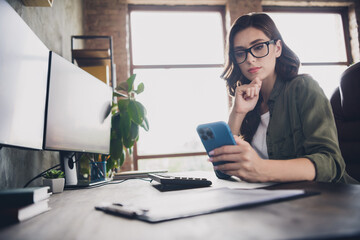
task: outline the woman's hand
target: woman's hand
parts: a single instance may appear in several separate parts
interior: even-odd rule
[[[235,98],[234,102],[233,111],[234,111],[239,114],[246,114],[250,111],[254,109],[258,100],[259,96],[260,89],[262,84],[262,82],[259,77],[257,77],[249,84],[241,85],[236,87],[235,92]]]
[[[210,152],[211,157],[208,161],[215,163],[221,161],[231,161],[231,163],[221,164],[223,165],[214,166],[214,170],[219,170],[228,175],[235,176],[239,177],[239,178],[248,182],[264,182],[268,181],[264,173],[266,161],[260,158],[259,156],[249,143],[239,137],[234,136],[237,145],[229,145],[218,148]]]

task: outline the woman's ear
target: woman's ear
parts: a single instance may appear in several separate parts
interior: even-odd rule
[[[276,58],[280,57],[282,52],[282,42],[280,39],[276,41],[275,48],[275,54]]]

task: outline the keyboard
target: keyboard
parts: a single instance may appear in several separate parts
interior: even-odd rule
[[[201,178],[176,176],[165,175],[157,174],[148,174],[149,178],[163,185],[170,186],[174,186],[195,187],[207,187],[211,185],[212,183],[211,181],[205,178]]]

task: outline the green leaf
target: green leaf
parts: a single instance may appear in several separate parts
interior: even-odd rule
[[[142,118],[146,118],[144,117],[148,114],[147,113],[146,109],[143,104],[137,101],[135,101],[137,105],[137,106],[140,110],[142,114]]]
[[[128,78],[126,82],[127,82],[128,86],[127,92],[129,93],[130,92],[133,90],[133,84],[135,80],[136,76],[136,74],[131,75],[129,78]]]
[[[116,90],[123,91],[129,92],[128,91],[129,87],[128,82],[123,82],[119,83],[119,84],[116,88]]]
[[[123,139],[124,141],[124,145],[126,148],[130,148],[133,147],[133,146],[135,142],[136,141],[132,140],[130,136],[128,136]]]
[[[112,158],[115,159],[119,159],[121,155],[123,147],[123,145],[121,139],[115,139],[117,140],[112,140],[110,144],[110,153]]]
[[[117,140],[115,139],[121,138],[121,135],[119,138],[119,134],[117,134],[121,132],[119,131],[115,131],[113,128],[111,131],[111,135],[110,139],[113,140]]]
[[[128,112],[123,112],[120,116],[120,130],[122,134],[123,137],[129,136],[130,132],[131,123],[130,114],[129,116]]]
[[[119,128],[120,130],[120,115],[118,114],[116,114],[112,116],[112,120],[110,121],[112,121],[111,126],[112,126],[112,130],[117,131]]]
[[[140,125],[145,131],[149,131],[149,123],[147,118],[145,116],[144,119],[141,125]]]
[[[130,136],[133,141],[135,141],[137,138],[139,134],[139,126],[136,124],[132,123],[131,125]]]
[[[125,156],[124,151],[122,151],[120,157],[120,161],[119,166],[122,166],[125,160]]]
[[[107,161],[106,166],[106,168],[109,169],[107,170],[112,169],[118,166],[119,163],[119,159],[116,159],[111,156]]]
[[[144,85],[145,84],[141,83],[137,86],[137,90],[134,91],[138,94],[139,94],[143,92],[144,90]]]
[[[107,160],[109,161],[106,162],[106,169],[113,169],[114,167],[114,160],[113,162],[111,158]]]
[[[117,103],[119,111],[122,112],[127,111],[128,106],[129,104],[129,100],[127,99],[121,99],[118,101],[118,105]]]
[[[113,102],[112,105],[112,110],[111,108],[112,115],[115,115],[118,111],[118,104]]]
[[[131,120],[138,124],[139,126],[142,123],[144,116],[143,108],[141,106],[138,102],[134,101],[130,101],[128,106],[128,110]]]
[[[48,171],[42,176],[45,178],[51,179],[60,178],[64,178],[64,172],[60,170],[59,170],[52,169]]]

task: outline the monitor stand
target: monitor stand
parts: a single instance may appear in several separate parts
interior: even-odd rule
[[[61,164],[64,170],[65,174],[65,186],[72,185],[77,185],[78,181],[76,167],[76,162],[75,153],[71,152],[60,152],[60,156]]]
[[[79,180],[77,172],[77,166],[78,158],[80,158],[77,153],[71,152],[61,151],[60,153],[61,165],[65,173],[65,189],[83,188],[99,186],[104,185],[111,180],[106,180],[106,178],[93,181],[83,180]]]

